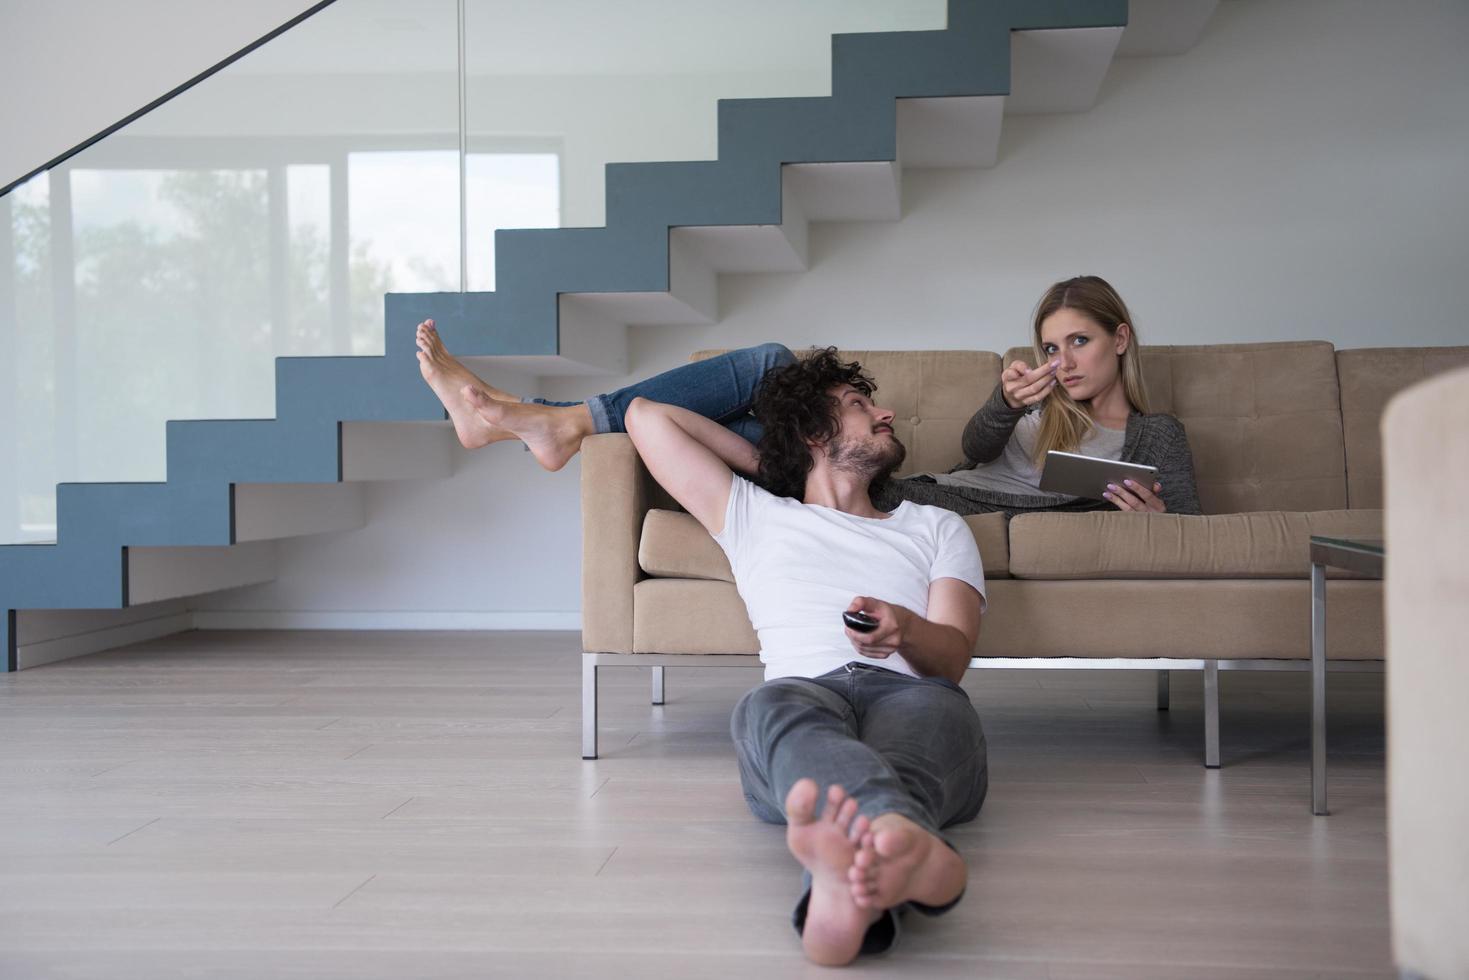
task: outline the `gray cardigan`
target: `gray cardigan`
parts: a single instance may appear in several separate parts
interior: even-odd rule
[[[1132,412],[1127,423],[1121,460],[1157,467],[1165,505],[1170,514],[1201,514],[1191,455],[1184,427],[1178,419],[1168,414]],[[1080,511],[1113,510],[1115,506],[1106,501],[1078,500],[1060,504],[1042,503],[1033,498],[982,488],[941,485],[925,476],[889,480],[871,490],[875,506],[890,511],[903,500],[945,507],[963,515],[999,511],[1011,514],[1043,511]],[[1002,387],[997,385],[990,397],[967,423],[960,442],[966,461],[953,469],[969,469],[998,458],[1028,408],[1014,409],[1004,400]]]

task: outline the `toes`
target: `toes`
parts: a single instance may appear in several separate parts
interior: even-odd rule
[[[818,788],[814,780],[807,778],[797,781],[788,793],[785,803],[786,817],[791,824],[807,824],[813,821]]]
[[[822,817],[828,822],[837,823],[838,816],[846,797],[845,792],[841,786],[834,784],[829,787],[827,794],[827,804],[823,810]]]
[[[868,831],[870,823],[867,817],[858,814],[852,822],[849,832],[849,840],[854,844],[860,844],[861,839]]]
[[[878,855],[884,858],[893,858],[902,856],[910,850],[915,842],[912,834],[893,830],[887,830],[874,835],[873,848]]]
[[[848,797],[842,804],[836,815],[836,824],[845,834],[850,835],[849,829],[857,813],[858,803],[854,798]]]

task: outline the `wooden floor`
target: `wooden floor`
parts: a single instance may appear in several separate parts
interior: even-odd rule
[[[270,633],[193,633],[0,677],[0,978],[547,977],[774,977],[831,975],[804,963],[787,919],[799,882],[779,829],[758,823],[744,808],[726,728],[731,706],[760,676],[753,670],[668,670],[669,704],[650,708],[646,669],[604,669],[602,760],[580,761],[577,634]],[[1306,674],[1222,674],[1223,770],[1203,769],[1199,675],[1175,673],[1173,710],[1156,712],[1151,672],[985,670],[965,679],[990,738],[991,791],[980,817],[954,834],[972,864],[968,897],[948,918],[911,923],[895,953],[858,964],[859,975],[985,978],[1392,978],[1387,919],[1382,675],[1331,676],[1331,817],[1310,816]]]

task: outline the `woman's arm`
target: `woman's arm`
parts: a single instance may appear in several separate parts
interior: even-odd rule
[[[961,447],[967,462],[970,466],[989,462],[999,457],[1012,435],[1016,425],[1026,412],[1026,407],[1014,408],[1005,400],[1003,386],[1000,382],[989,398],[966,424],[961,440]]]
[[[1198,496],[1191,452],[1183,424],[1172,415],[1150,416],[1157,428],[1154,439],[1150,439],[1145,451],[1137,461],[1158,467],[1157,482],[1162,485],[1161,497],[1169,513],[1199,516],[1202,512]]]

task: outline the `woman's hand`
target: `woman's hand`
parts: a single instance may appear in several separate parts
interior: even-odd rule
[[[846,612],[861,611],[878,620],[878,625],[872,632],[862,633],[845,626],[845,632],[854,649],[862,656],[878,659],[883,659],[898,651],[902,646],[904,633],[913,614],[906,608],[869,597],[860,596],[853,599]]]
[[[1151,490],[1145,486],[1129,479],[1123,481],[1122,485],[1108,483],[1108,490],[1103,496],[1122,511],[1166,513],[1166,506],[1159,495],[1163,489],[1160,483],[1154,483]]]
[[[1034,370],[1030,369],[1026,362],[1017,359],[1001,374],[1002,392],[1006,403],[1013,409],[1019,409],[1038,403],[1046,397],[1057,382],[1055,375],[1060,361],[1051,361]]]

